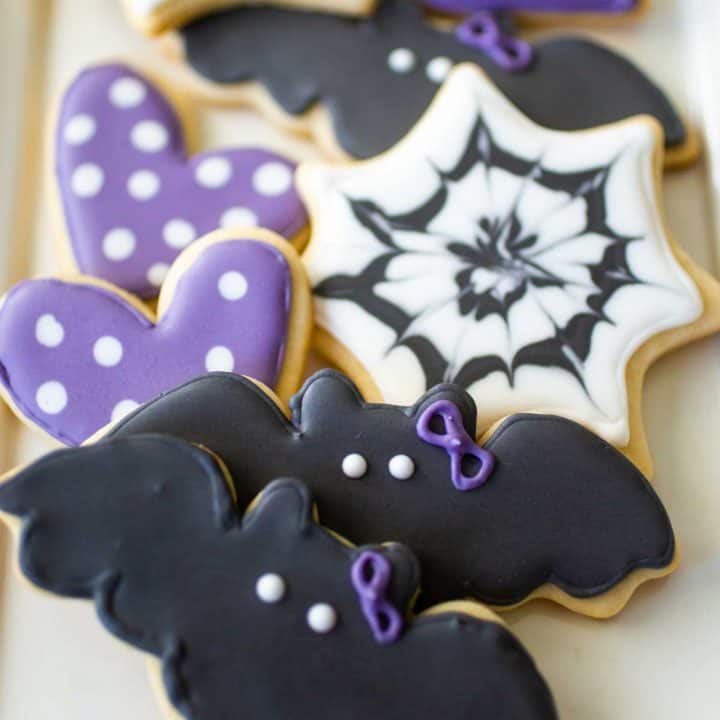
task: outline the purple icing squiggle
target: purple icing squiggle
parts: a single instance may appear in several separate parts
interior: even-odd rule
[[[491,12],[476,12],[460,24],[456,29],[456,35],[460,41],[483,52],[500,67],[509,71],[516,71],[526,69],[531,63],[533,56],[533,49],[531,45],[504,31],[497,19]]]
[[[639,6],[639,0],[423,0],[426,6],[437,11],[455,14],[465,14],[480,11],[522,11],[578,13],[621,13],[630,12]]]
[[[478,446],[465,430],[459,408],[447,400],[438,400],[425,409],[417,423],[417,433],[421,440],[445,450],[451,458],[451,478],[456,490],[465,491],[477,489],[486,483],[493,471],[495,462],[493,455],[488,451]],[[473,458],[480,464],[477,470],[471,477],[463,473],[463,460],[468,456]],[[431,421],[438,416],[444,423],[444,432],[438,433],[431,429]]]
[[[169,102],[149,81],[127,66],[117,64],[96,66],[81,73],[64,95],[56,135],[56,175],[66,219],[66,226],[75,261],[81,272],[106,280],[141,297],[154,297],[170,264],[189,243],[220,227],[232,228],[265,227],[292,240],[306,224],[308,218],[294,186],[295,164],[271,151],[257,148],[220,149],[189,157],[180,120]]]
[[[387,644],[395,642],[399,639],[404,624],[402,616],[386,597],[392,573],[392,568],[388,559],[380,553],[372,551],[364,551],[353,563],[351,569],[351,581],[358,595],[362,611],[371,628],[374,637],[379,644]]]
[[[287,260],[275,247],[259,241],[238,239],[219,242],[205,248],[178,280],[170,306],[155,323],[117,294],[99,286],[48,279],[21,282],[8,293],[0,312],[0,381],[19,413],[65,444],[78,445],[98,430],[153,397],[193,377],[218,369],[248,375],[274,388],[283,367],[293,286]]]

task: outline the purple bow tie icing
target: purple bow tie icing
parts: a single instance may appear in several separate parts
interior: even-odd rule
[[[180,121],[174,109],[149,81],[122,64],[96,66],[81,73],[63,99],[56,136],[56,173],[66,219],[66,227],[75,263],[81,272],[104,279],[143,298],[155,296],[168,268],[180,251],[195,239],[219,227],[265,227],[291,240],[306,226],[306,214],[294,187],[294,164],[272,152],[261,149],[223,149],[188,157]]]
[[[109,290],[94,285],[45,279],[21,282],[8,293],[0,311],[0,381],[7,396],[21,414],[66,444],[79,444],[112,420],[116,420],[147,400],[195,376],[211,371],[230,371],[246,374],[273,388],[279,376],[284,358],[291,293],[291,276],[287,261],[275,247],[253,240],[230,240],[209,245],[177,281],[172,299],[156,323],[129,302]]]
[[[540,11],[574,13],[574,12],[617,13],[630,12],[639,6],[639,0],[425,0],[425,6],[438,11],[454,14],[465,14],[480,11]]]
[[[417,433],[421,440],[445,450],[451,458],[451,478],[456,490],[465,491],[477,489],[486,483],[493,471],[495,462],[491,453],[477,445],[465,430],[459,409],[452,403],[446,400],[440,400],[431,404],[422,414],[417,423]],[[471,457],[478,466],[473,475],[465,475],[462,463]],[[442,423],[443,431],[438,433],[431,428],[431,422],[436,419]]]
[[[533,56],[533,49],[531,45],[517,38],[503,30],[497,18],[490,12],[477,12],[456,27],[456,35],[460,41],[483,52],[500,67],[509,71],[517,71],[527,68],[531,63]]]
[[[386,597],[392,573],[391,563],[380,553],[372,551],[364,551],[353,563],[351,569],[351,577],[352,583],[358,595],[362,611],[371,628],[374,637],[379,644],[389,644],[397,641],[403,629],[403,619],[399,612]]]

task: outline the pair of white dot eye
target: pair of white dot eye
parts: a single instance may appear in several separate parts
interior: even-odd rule
[[[411,50],[407,48],[397,48],[390,53],[388,57],[388,66],[392,72],[400,74],[406,74],[412,72],[417,65],[418,59],[415,53]],[[439,84],[443,82],[452,68],[453,61],[446,57],[440,56],[431,60],[427,65],[425,69],[427,77],[431,82]]]
[[[388,464],[388,470],[391,476],[399,480],[406,480],[411,478],[415,470],[415,465],[413,460],[408,456],[403,454],[399,454],[392,457]],[[343,460],[342,465],[342,472],[348,477],[354,479],[360,479],[366,475],[368,468],[368,463],[363,455],[356,453],[348,454]]]
[[[306,621],[311,630],[319,634],[326,634],[333,630],[337,624],[337,611],[330,605],[326,603],[316,603],[309,608],[306,615]],[[256,582],[256,593],[261,602],[268,604],[276,604],[284,599],[287,588],[285,580],[279,575],[274,573],[268,573],[261,576]]]

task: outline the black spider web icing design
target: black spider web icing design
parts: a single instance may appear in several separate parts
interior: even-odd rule
[[[611,163],[564,174],[544,167],[542,158],[525,158],[499,146],[483,117],[479,115],[457,164],[447,172],[434,166],[440,185],[426,200],[408,213],[389,214],[374,199],[346,197],[354,219],[386,248],[357,275],[335,274],[316,284],[315,293],[319,298],[349,300],[393,330],[397,338],[387,353],[402,345],[412,351],[423,369],[427,388],[448,380],[467,387],[496,371],[504,374],[512,387],[517,369],[527,365],[558,368],[570,373],[590,396],[585,380],[585,364],[591,352],[594,332],[599,323],[614,323],[604,310],[613,296],[624,286],[645,284],[632,269],[627,255],[630,244],[644,238],[620,234],[608,224],[607,183],[619,155]],[[420,253],[440,253],[452,256],[457,266],[453,279],[457,292],[451,299],[428,305],[418,312],[410,312],[381,291],[393,280],[388,268],[400,257]],[[455,354],[441,351],[436,337],[417,329],[424,319],[442,306],[453,305],[457,315],[468,327],[494,315],[502,320],[508,337],[499,339],[512,353],[486,353],[459,362]],[[470,231],[455,235],[432,228],[439,215],[451,212],[467,213],[471,208],[453,207],[455,192],[465,184],[479,182],[478,169],[487,177],[501,171],[520,183],[508,211],[492,207],[473,220]],[[527,224],[517,209],[530,186],[565,196],[560,211],[574,203],[584,205],[584,220],[580,229],[571,224],[567,234],[549,244],[541,242],[541,221]],[[523,317],[512,309],[531,298],[554,330],[546,338],[518,344]],[[575,259],[573,272],[567,273],[568,264],[556,261],[559,249],[566,248]],[[557,313],[558,292],[568,301],[563,312]],[[548,208],[547,218],[556,217],[560,209],[555,204]],[[548,304],[542,296],[551,290],[555,301]],[[584,269],[583,279],[578,279],[577,269]],[[597,258],[598,242],[605,247]]]

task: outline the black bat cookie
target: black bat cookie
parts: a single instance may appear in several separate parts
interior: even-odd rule
[[[529,656],[513,636],[480,607],[467,605],[409,620],[406,612],[418,584],[418,563],[403,545],[351,548],[314,523],[310,492],[297,480],[278,480],[270,484],[252,510],[242,518],[225,477],[208,454],[182,441],[168,437],[147,436],[115,440],[84,448],[57,451],[26,469],[0,488],[0,509],[24,518],[20,555],[22,572],[37,586],[62,595],[94,599],[102,623],[119,638],[162,659],[164,686],[173,705],[191,720],[280,720],[337,719],[416,720],[427,717],[460,720],[553,720],[556,716],[551,695]]]
[[[363,403],[354,385],[341,374],[327,370],[315,374],[292,401],[292,419],[288,421],[274,402],[253,382],[228,373],[200,377],[144,406],[113,429],[111,436],[166,432],[208,448],[224,459],[235,479],[238,502],[247,503],[273,478],[293,475],[307,481],[320,505],[326,525],[358,544],[397,540],[413,548],[422,563],[424,578],[420,603],[421,607],[468,595],[492,605],[507,606],[521,602],[549,582],[574,598],[589,599],[606,593],[637,569],[668,569],[675,557],[674,535],[663,506],[642,474],[619,452],[579,425],[558,417],[533,414],[512,415],[499,426],[481,449],[474,444],[476,409],[471,397],[457,386],[437,386],[411,408]]]
[[[299,116],[321,101],[330,111],[337,141],[347,154],[361,158],[377,155],[395,144],[415,125],[432,100],[448,68],[460,62],[474,62],[481,66],[509,99],[538,124],[558,130],[586,129],[639,114],[651,114],[664,126],[667,148],[680,148],[688,141],[685,126],[667,97],[642,71],[614,52],[589,40],[568,37],[546,40],[535,44],[532,64],[523,71],[506,71],[478,49],[460,42],[454,34],[429,25],[419,7],[406,0],[385,0],[372,18],[357,20],[324,14],[266,7],[241,7],[206,17],[185,27],[182,32],[187,60],[194,70],[211,81],[224,85],[250,81],[261,82],[285,112]]]

